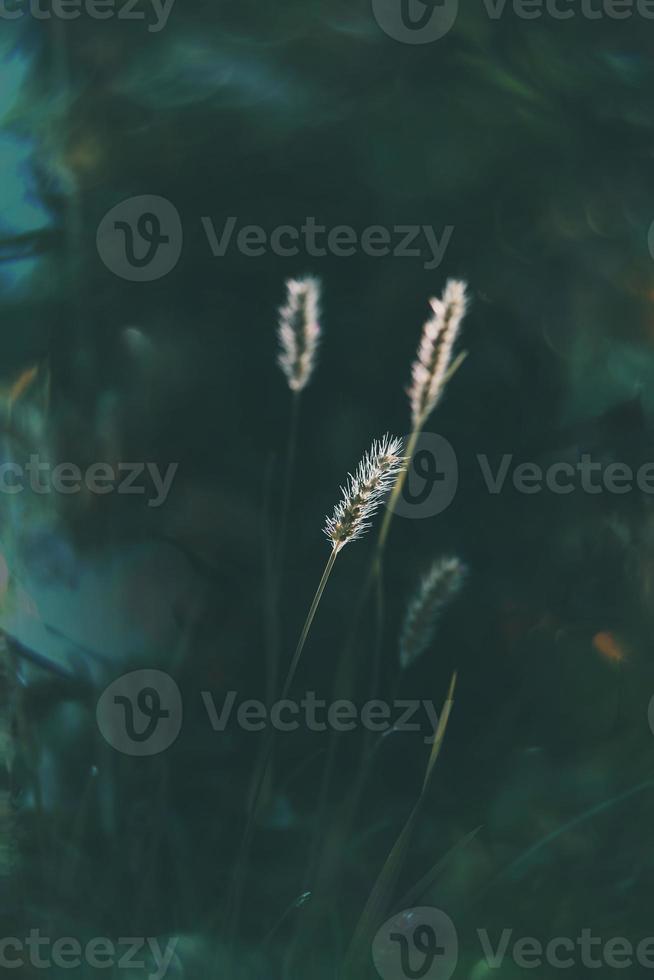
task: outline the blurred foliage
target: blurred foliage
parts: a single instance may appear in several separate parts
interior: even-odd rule
[[[447,909],[460,930],[462,972],[480,978],[476,928],[547,937],[590,925],[603,935],[649,935],[652,734],[646,716],[654,681],[651,649],[654,532],[651,503],[645,495],[547,497],[485,492],[475,454],[545,461],[591,450],[606,460],[644,461],[652,451],[654,266],[647,235],[654,216],[652,68],[645,25],[638,21],[489,19],[482,4],[466,6],[449,36],[424,47],[397,44],[379,31],[366,0],[289,0],[284,4],[179,1],[161,34],[120,20],[4,24],[0,52],[0,315],[0,373],[7,385],[35,362],[52,378],[47,409],[29,393],[19,435],[63,458],[179,461],[179,476],[166,507],[154,512],[130,498],[68,499],[52,508],[3,511],[2,546],[12,578],[2,624],[29,623],[37,651],[76,673],[73,685],[13,653],[21,687],[13,778],[20,863],[3,904],[2,935],[41,926],[55,935],[179,935],[179,977],[331,977],[368,893],[419,792],[426,759],[421,736],[397,735],[380,746],[354,826],[331,844],[335,860],[309,901],[300,905],[312,843],[339,824],[361,761],[362,739],[342,735],[326,813],[318,805],[327,740],[309,733],[279,739],[277,791],[267,820],[256,831],[237,938],[226,936],[225,917],[259,739],[241,732],[214,735],[200,709],[188,711],[181,739],[159,760],[114,756],[95,729],[94,704],[105,683],[124,670],[152,665],[173,671],[189,705],[200,705],[200,690],[266,696],[265,511],[278,505],[289,412],[288,393],[274,364],[276,314],[286,277],[310,270],[323,278],[325,341],[318,374],[303,403],[282,624],[282,657],[289,655],[326,555],[320,527],[343,479],[374,435],[410,428],[404,390],[428,300],[451,274],[468,279],[475,302],[465,328],[466,360],[431,426],[455,445],[461,469],[460,491],[448,511],[428,521],[395,521],[388,558],[381,686],[386,697],[395,690],[398,632],[413,583],[440,553],[460,554],[472,571],[463,596],[444,619],[436,647],[402,680],[401,695],[441,701],[454,668],[461,681],[443,755],[408,855],[400,896],[475,826],[478,836],[452,857],[422,900]],[[233,216],[269,229],[313,216],[328,227],[424,223],[455,228],[442,268],[429,273],[418,259],[211,256],[199,219]],[[173,200],[184,220],[185,249],[177,270],[157,283],[131,284],[113,277],[98,259],[94,238],[100,218],[119,200],[146,192]],[[327,696],[371,550],[364,542],[345,557],[325,597],[297,684]],[[356,637],[354,673],[360,698],[369,692],[373,626],[367,618]],[[609,631],[625,656],[611,663],[592,640]]]

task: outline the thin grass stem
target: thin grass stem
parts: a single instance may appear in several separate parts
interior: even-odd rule
[[[235,872],[234,896],[232,904],[230,932],[232,947],[236,936],[244,888],[247,864],[258,811],[263,790],[273,757],[275,729],[271,728],[261,755],[253,783],[248,816]],[[286,699],[292,685],[305,646],[323,594],[340,550],[334,546],[331,552],[307,615],[286,678],[280,700]]]
[[[323,594],[339,553],[338,548],[333,548],[312,602],[297,645],[286,679],[281,697],[282,701],[287,697],[294,678],[312,625]]]
[[[295,390],[292,395],[284,481],[283,487],[277,562],[277,592],[276,601],[278,602],[282,584],[287,540],[288,520],[291,496],[297,451],[301,392]]]

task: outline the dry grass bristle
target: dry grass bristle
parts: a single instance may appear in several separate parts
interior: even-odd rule
[[[424,324],[420,345],[412,369],[412,380],[408,393],[410,401],[414,428],[421,427],[436,407],[444,390],[448,372],[452,362],[452,353],[468,304],[465,281],[449,279],[441,299],[433,298],[429,301],[434,315]]]
[[[347,485],[341,488],[343,496],[341,501],[336,505],[333,516],[326,520],[325,532],[335,551],[340,551],[346,544],[362,536],[371,525],[371,520],[380,504],[391,489],[405,461],[402,451],[402,439],[386,435],[380,440],[376,440],[359,465],[354,475],[350,474]]]

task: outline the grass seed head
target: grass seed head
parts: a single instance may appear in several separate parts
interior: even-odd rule
[[[468,306],[466,284],[462,281],[449,279],[441,299],[434,298],[430,300],[433,315],[424,325],[420,344],[412,369],[412,380],[408,393],[410,401],[414,428],[421,427],[437,405],[443,392],[448,370],[451,365],[453,348]]]
[[[406,669],[420,657],[432,642],[438,621],[445,608],[456,596],[462,587],[466,573],[466,568],[458,558],[445,558],[434,562],[429,571],[422,580],[417,592],[408,607],[400,640],[400,662],[402,669]]]
[[[285,305],[279,309],[278,334],[279,346],[278,363],[283,372],[292,391],[299,392],[306,387],[310,380],[316,365],[318,348],[322,329],[319,324],[321,288],[319,280],[311,276],[300,279],[289,279],[286,283],[287,296]]]
[[[380,504],[394,485],[395,481],[405,462],[402,452],[402,439],[386,435],[380,440],[376,440],[359,465],[354,475],[350,474],[347,485],[341,488],[343,496],[341,500],[336,506],[332,517],[327,518],[325,532],[335,551],[339,551],[348,543],[362,536],[371,525],[371,520]]]

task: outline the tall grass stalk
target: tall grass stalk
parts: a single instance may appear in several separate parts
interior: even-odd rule
[[[340,980],[358,980],[365,975],[365,965],[369,960],[370,941],[388,911],[402,869],[413,832],[419,818],[442,746],[454,701],[457,677],[456,672],[452,677],[447,696],[442,709],[435,738],[427,764],[425,774],[419,796],[405,824],[387,858],[375,882],[353,935],[343,966]]]
[[[273,554],[267,554],[266,599],[267,620],[266,645],[268,680],[268,695],[271,700],[275,697],[279,665],[280,631],[280,606],[284,572],[288,524],[297,450],[301,397],[315,370],[321,335],[320,317],[321,285],[318,279],[309,277],[286,280],[286,300],[278,312],[277,336],[279,345],[278,364],[286,379],[291,395],[291,403],[283,481],[278,535],[273,538]]]
[[[392,486],[404,460],[401,454],[401,440],[388,436],[375,441],[342,491],[342,498],[336,506],[332,516],[326,519],[324,532],[331,544],[331,551],[309,609],[282,688],[281,701],[288,696],[321,600],[338,556],[346,545],[363,536],[371,525],[372,519]],[[252,837],[264,787],[273,758],[275,729],[270,729],[255,773],[246,826],[237,862],[231,914],[231,941],[235,938],[237,928]]]
[[[291,687],[323,594],[337,559],[344,547],[364,534],[370,526],[371,520],[388,492],[404,462],[401,452],[401,440],[388,436],[374,442],[370,451],[364,456],[355,474],[350,476],[348,484],[342,490],[342,499],[335,507],[333,515],[326,519],[324,532],[331,544],[331,551],[312,601],[282,688],[281,700],[286,699]],[[274,729],[271,730],[252,797],[250,814],[256,813],[262,786],[270,760],[274,739]]]
[[[286,302],[278,311],[278,338],[279,346],[278,363],[285,377],[292,396],[289,432],[283,488],[279,543],[278,574],[282,578],[286,541],[288,517],[295,464],[301,394],[309,383],[315,370],[322,333],[320,322],[321,284],[317,278],[309,276],[299,279],[289,279],[286,283]]]
[[[342,651],[336,673],[337,683],[352,681],[352,674],[348,667],[363,612],[373,589],[375,601],[373,651],[369,697],[375,699],[380,678],[385,620],[383,578],[384,555],[395,511],[402,494],[424,426],[437,406],[448,383],[461,367],[468,356],[466,350],[453,358],[453,350],[468,304],[465,282],[449,279],[441,299],[431,299],[432,316],[424,325],[415,361],[412,366],[412,383],[407,392],[411,406],[412,430],[404,449],[405,461],[398,473],[387,503],[370,566],[359,594],[349,635]],[[351,799],[346,805],[345,819],[350,825],[355,819],[373,754],[370,733],[366,733],[361,763]],[[329,742],[327,763],[324,770],[320,794],[318,828],[322,825],[326,810],[330,784],[334,768],[337,742],[333,732]],[[318,829],[312,844],[306,887],[311,885],[314,875],[322,876],[317,869]],[[334,687],[334,696],[348,697],[351,691]],[[328,857],[323,866],[330,865]]]

